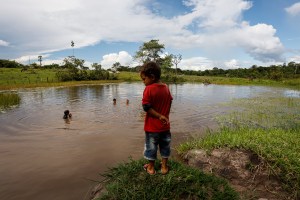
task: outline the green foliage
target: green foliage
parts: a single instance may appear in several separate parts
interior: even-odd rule
[[[66,81],[75,81],[96,80],[116,80],[116,76],[113,72],[111,75],[108,71],[104,70],[103,70],[101,65],[93,62],[92,66],[95,70],[90,70],[86,67],[84,65],[84,60],[78,59],[72,56],[67,58],[64,61],[63,69],[59,70],[56,74],[57,78],[61,81],[65,82]]]
[[[151,40],[148,42],[144,42],[142,46],[139,47],[139,51],[137,51],[135,56],[133,57],[137,60],[139,60],[143,63],[150,61],[156,61],[160,59],[160,55],[159,54],[163,52],[164,48],[164,46],[163,44],[159,44],[159,40]]]
[[[215,67],[211,70],[198,71],[188,70],[182,70],[181,73],[184,74],[188,75],[209,76],[234,77],[239,78],[248,78],[249,80],[260,79],[269,79],[277,81],[280,81],[286,78],[300,78],[300,63],[291,62],[287,65],[272,65],[268,67],[265,67],[253,65],[252,67],[248,69],[244,68],[232,69],[228,69],[226,70]]]
[[[21,64],[16,62],[17,61],[12,61],[0,59],[0,68],[20,68],[25,66]]]
[[[19,104],[21,101],[21,99],[19,95],[14,93],[0,93],[0,109],[5,109],[12,106],[19,105]]]
[[[168,74],[164,74],[161,76],[161,80],[164,82],[169,83],[181,83],[186,81],[183,76],[178,76],[174,74],[170,73],[166,73]]]
[[[234,200],[239,199],[238,194],[231,188],[229,186],[225,180],[209,175],[205,174],[201,171],[187,166],[183,164],[170,160],[169,164],[171,169],[167,175],[150,175],[145,172],[142,167],[147,161],[143,159],[138,160],[132,160],[127,163],[123,163],[116,167],[110,169],[107,173],[102,175],[106,179],[105,184],[106,192],[98,199],[112,199],[116,200],[118,199],[123,200],[130,199],[150,199],[154,200],[167,199],[185,199],[189,200],[196,199],[213,199]],[[159,169],[159,163],[156,163],[156,169]]]
[[[157,63],[160,65],[162,72],[163,73],[169,72],[172,66],[172,57],[171,55],[167,55],[163,58],[158,59]]]

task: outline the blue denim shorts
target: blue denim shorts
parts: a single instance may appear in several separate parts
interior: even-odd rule
[[[170,131],[166,131],[166,132],[155,133],[145,132],[145,143],[144,154],[144,158],[148,160],[156,160],[157,158],[157,152],[159,146],[159,148],[161,157],[163,158],[167,158],[169,157],[171,152],[170,147],[171,139],[171,135]]]

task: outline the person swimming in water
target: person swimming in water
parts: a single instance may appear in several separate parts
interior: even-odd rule
[[[68,119],[72,117],[72,115],[69,110],[65,110],[64,113],[63,119]]]

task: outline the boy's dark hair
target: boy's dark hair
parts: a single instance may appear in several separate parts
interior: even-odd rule
[[[152,61],[145,63],[141,68],[140,73],[141,73],[148,77],[152,77],[152,76],[156,79],[154,80],[159,80],[161,76],[161,69],[159,65],[155,62],[153,61]]]

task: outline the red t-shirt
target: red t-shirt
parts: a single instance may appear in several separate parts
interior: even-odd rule
[[[149,85],[144,89],[142,103],[143,105],[147,104],[151,106],[155,111],[169,118],[170,109],[171,107],[171,103],[173,99],[169,89],[166,84],[152,83],[154,84]],[[148,132],[162,132],[170,130],[170,123],[168,124],[164,124],[157,118],[153,117],[149,114],[147,112],[145,119],[144,130]]]

